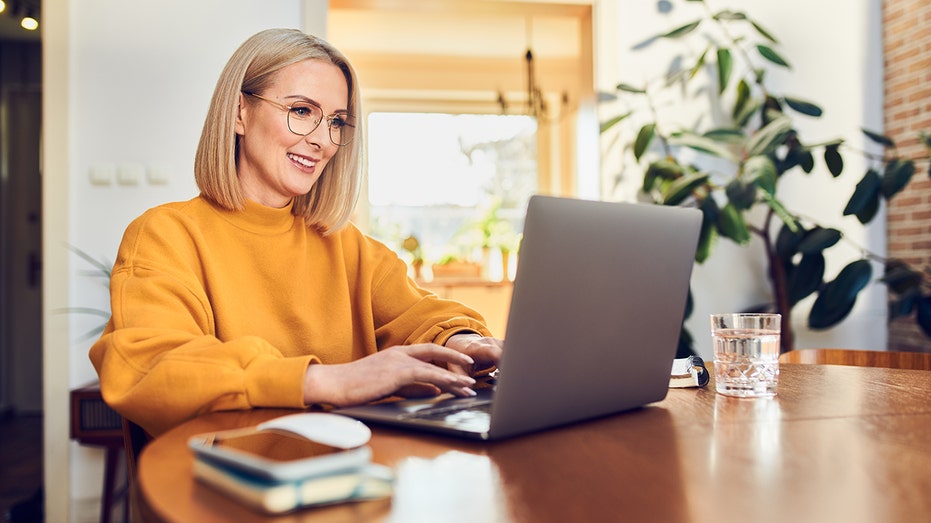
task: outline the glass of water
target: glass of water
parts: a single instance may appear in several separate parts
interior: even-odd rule
[[[711,327],[714,355],[714,364],[716,391],[721,394],[739,397],[770,397],[776,394],[779,371],[778,359],[780,351],[781,314],[740,313],[711,314]]]

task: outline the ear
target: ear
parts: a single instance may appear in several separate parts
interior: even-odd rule
[[[245,124],[247,116],[247,106],[244,93],[240,92],[239,95],[239,102],[237,108],[234,130],[237,135],[243,136],[245,133]]]

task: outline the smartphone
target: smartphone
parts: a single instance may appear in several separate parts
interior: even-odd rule
[[[189,439],[189,446],[197,457],[244,471],[258,476],[281,481],[301,479],[362,467],[371,461],[371,449],[367,446],[346,449],[313,441],[292,432],[274,429],[258,429],[253,427],[198,435]]]

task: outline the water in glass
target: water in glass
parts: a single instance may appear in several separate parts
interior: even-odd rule
[[[714,363],[716,391],[725,395],[743,397],[763,397],[776,395],[779,371],[778,363],[780,336],[779,330],[735,328],[733,329],[718,329],[713,332]]]

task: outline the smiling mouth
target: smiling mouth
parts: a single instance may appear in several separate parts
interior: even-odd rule
[[[317,162],[308,158],[290,153],[286,156],[294,162],[308,168],[314,168]]]

